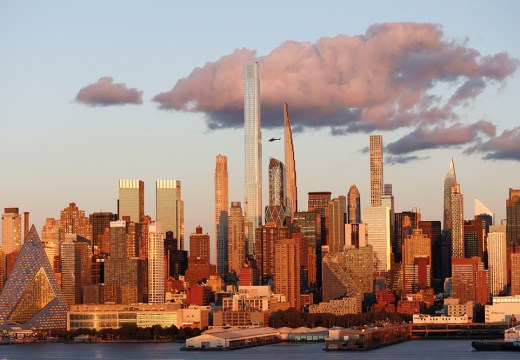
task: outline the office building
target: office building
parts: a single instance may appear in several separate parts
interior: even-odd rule
[[[357,224],[361,223],[361,209],[360,194],[357,186],[354,184],[350,187],[347,198],[348,206],[348,224],[358,223]]]
[[[442,283],[445,277],[447,277],[443,275],[443,265],[445,261],[448,265],[451,261],[451,257],[449,255],[451,251],[451,247],[447,247],[443,249],[441,239],[441,221],[418,221],[418,228],[422,230],[424,236],[431,238],[431,257],[432,275],[434,279],[442,279]]]
[[[329,253],[335,253],[343,250],[345,245],[345,233],[346,211],[346,196],[340,196],[337,198],[335,198],[328,203],[329,227]]]
[[[241,268],[245,261],[246,250],[245,243],[245,234],[244,223],[245,221],[240,202],[231,202],[231,206],[229,214],[228,225],[228,271],[239,274]]]
[[[255,246],[255,234],[256,228],[262,224],[262,155],[261,132],[260,93],[260,87],[259,66],[258,62],[246,64],[244,68],[244,109],[245,151],[245,183],[244,188],[245,194],[244,198],[245,218],[245,234],[248,254],[253,255]]]
[[[151,221],[148,226],[148,303],[153,304],[161,304],[165,302],[165,267],[164,244],[164,234],[162,231],[160,222],[156,221]]]
[[[121,220],[127,215],[132,222],[138,223],[142,221],[144,217],[144,182],[140,180],[130,179],[119,179],[119,186],[118,213],[118,219]]]
[[[363,209],[363,218],[368,227],[368,244],[372,246],[376,263],[376,270],[379,272],[385,272],[391,270],[391,238],[390,234],[391,230],[390,217],[390,208],[383,206],[376,207],[368,207]]]
[[[465,258],[452,258],[452,298],[458,298],[461,304],[467,303],[469,301],[474,301],[480,304],[484,304],[488,301],[489,297],[487,282],[487,270],[484,270],[484,264],[477,258],[473,258],[469,259]]]
[[[188,265],[188,252],[184,250],[180,250],[177,248],[178,244],[176,240],[173,235],[173,232],[170,231],[165,234],[164,246],[166,258],[166,271],[167,277],[177,278],[181,275],[184,276]]]
[[[369,147],[370,157],[370,181],[371,203],[371,207],[376,207],[381,206],[381,198],[383,194],[383,144],[381,135],[370,135],[370,143]]]
[[[193,257],[202,261],[209,264],[210,262],[210,237],[208,233],[204,234],[201,226],[197,226],[195,233],[190,234],[190,257]]]
[[[92,228],[92,247],[94,253],[100,253],[100,237],[104,234],[105,230],[110,228],[110,221],[116,221],[117,215],[110,212],[96,212],[89,215],[89,221]]]
[[[22,245],[22,241],[21,216],[18,208],[5,208],[2,217],[2,247],[5,253],[9,254],[13,252],[20,251]]]
[[[268,170],[269,197],[269,205],[271,206],[275,205],[282,206],[286,206],[286,178],[285,174],[286,172],[284,164],[280,161],[274,158],[270,158]]]
[[[215,187],[215,229],[216,249],[217,271],[221,274],[227,273],[228,251],[228,211],[229,207],[228,192],[228,180],[227,157],[220,154],[216,156],[216,164],[214,177]]]
[[[331,199],[331,192],[308,192],[308,212],[315,212],[320,215],[321,229],[321,245],[325,245],[328,244],[329,220],[328,208],[328,204]]]
[[[485,228],[483,222],[481,218],[476,218],[473,220],[464,221],[464,253],[466,258],[477,257],[483,259],[483,254],[485,250],[484,245],[485,232]]]
[[[24,329],[33,329],[44,330],[65,328],[67,307],[61,291],[38,235],[34,226],[32,226],[20,252],[16,263],[0,295],[0,323],[14,322]]]
[[[308,287],[321,284],[321,257],[317,256],[319,250],[321,250],[321,218],[318,212],[310,211],[305,212],[294,212],[294,230],[299,229],[299,231],[305,238],[307,243],[308,269]]]
[[[451,215],[452,212],[451,199],[452,190],[453,186],[457,184],[455,168],[453,159],[451,159],[449,167],[446,175],[444,181],[444,203],[443,226],[443,230],[450,230],[452,222]]]
[[[67,234],[65,240],[61,245],[61,268],[62,270],[61,285],[63,296],[68,305],[77,304],[81,304],[83,299],[83,287],[91,284],[92,280],[91,271],[92,258],[91,241],[81,236],[74,234]]]
[[[452,188],[451,193],[451,197],[450,201],[451,209],[449,216],[449,218],[451,221],[449,228],[451,232],[452,250],[452,258],[464,258],[465,255],[464,250],[464,216],[463,195],[460,191],[460,184],[455,184]]]
[[[298,211],[298,204],[297,187],[295,163],[295,159],[293,142],[292,131],[288,108],[288,104],[284,102],[284,146],[286,170],[286,186],[287,206],[289,207],[291,219],[294,219],[294,213]]]
[[[181,182],[178,180],[156,180],[156,220],[160,222],[162,230],[165,233],[171,230],[175,239],[177,239],[178,244],[177,248],[180,250],[184,250],[184,203],[181,196]]]
[[[490,229],[487,240],[488,266],[490,282],[490,292],[492,296],[499,295],[505,291],[505,287],[507,283],[506,251],[506,226],[491,226]]]

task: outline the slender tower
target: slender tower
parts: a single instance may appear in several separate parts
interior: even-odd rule
[[[382,135],[370,135],[370,145],[369,149],[370,153],[370,182],[371,202],[371,206],[374,207],[381,206],[381,200],[383,193],[383,157],[382,153],[383,149],[382,139]]]
[[[227,157],[219,154],[216,158],[216,165],[214,178],[215,184],[215,235],[216,243],[217,265],[218,273],[221,274],[227,273],[228,249],[228,205],[228,180]]]
[[[245,210],[245,232],[247,247],[247,253],[253,256],[255,247],[255,234],[256,230],[262,223],[262,163],[261,130],[260,99],[259,63],[255,62],[244,65],[244,118],[245,140],[245,184],[244,188],[245,192],[244,204]]]
[[[291,222],[294,218],[294,213],[298,211],[297,207],[298,203],[296,179],[295,160],[291,125],[288,108],[288,104],[284,102],[284,142],[285,154],[286,176],[286,188],[288,203],[290,210]]]
[[[444,202],[443,225],[443,229],[448,231],[451,227],[451,190],[453,186],[457,183],[455,169],[453,160],[452,158],[444,181]]]
[[[361,223],[361,211],[360,194],[357,187],[354,183],[350,188],[347,196],[348,200],[348,224],[357,223]]]
[[[454,184],[451,190],[450,203],[451,206],[450,213],[451,224],[450,225],[452,244],[452,258],[464,258],[464,218],[463,195],[460,190],[460,184]]]

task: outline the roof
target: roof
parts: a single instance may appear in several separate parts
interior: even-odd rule
[[[207,331],[203,334],[197,337],[193,338],[194,339],[205,337],[215,337],[223,339],[233,339],[245,337],[250,337],[264,335],[278,335],[279,331],[276,329],[268,327],[261,328],[255,328],[236,330],[225,330],[219,331],[216,329],[214,329],[209,332]]]

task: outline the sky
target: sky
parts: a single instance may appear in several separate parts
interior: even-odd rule
[[[369,160],[367,150],[370,134],[382,134],[385,147],[384,182],[393,184],[396,212],[420,208],[424,220],[442,220],[443,181],[452,157],[464,198],[465,218],[473,218],[474,198],[478,198],[500,218],[505,218],[505,202],[509,188],[520,188],[519,65],[520,55],[518,1],[325,1],[245,2],[239,1],[87,1],[0,1],[0,208],[15,207],[28,212],[40,233],[46,217],[55,217],[72,201],[87,213],[116,210],[119,178],[140,179],[145,182],[145,213],[155,217],[155,179],[176,179],[182,181],[186,240],[198,224],[214,238],[214,172],[216,154],[228,156],[229,201],[243,201],[244,164],[243,109],[243,65],[249,61],[260,62],[264,183],[263,199],[267,205],[267,167],[270,156],[283,160],[283,142],[267,142],[269,138],[283,136],[283,102],[288,101],[293,128],[300,211],[306,209],[308,191],[331,191],[333,197],[346,194],[353,183],[360,189],[362,206],[369,206]]]

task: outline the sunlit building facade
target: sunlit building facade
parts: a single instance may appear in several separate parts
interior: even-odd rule
[[[381,198],[383,194],[383,148],[382,135],[370,135],[369,154],[370,152],[370,180],[371,202],[371,207],[376,207],[381,205]]]
[[[254,255],[255,243],[255,231],[262,223],[262,155],[261,132],[260,90],[259,65],[257,61],[253,63],[249,63],[244,66],[244,109],[245,153],[245,183],[244,188],[245,194],[244,198],[245,220],[245,234],[248,254]]]
[[[347,196],[348,216],[348,223],[352,224],[355,223],[361,223],[361,209],[360,194],[357,187],[354,183],[350,188]]]
[[[288,103],[284,103],[284,150],[285,154],[286,176],[286,195],[288,200],[287,203],[290,213],[291,219],[294,219],[294,213],[298,211],[298,203],[297,186],[296,177],[295,158],[292,131],[288,107]]]
[[[215,187],[215,231],[216,247],[217,271],[221,274],[227,273],[228,249],[228,210],[229,206],[228,193],[228,180],[227,157],[220,154],[216,156],[216,164],[214,177]]]
[[[184,203],[181,196],[181,182],[178,180],[156,180],[156,218],[161,224],[162,232],[172,231],[175,239],[177,239],[179,250],[184,250]]]
[[[244,223],[245,221],[240,202],[231,202],[231,205],[228,222],[228,271],[239,274],[241,268],[245,261],[245,236]]]
[[[118,220],[123,220],[123,217],[128,216],[131,221],[138,223],[142,221],[144,217],[144,182],[140,180],[130,179],[120,179],[119,182],[118,216]]]
[[[20,250],[22,243],[22,231],[21,224],[22,226],[21,216],[18,208],[5,208],[2,217],[2,247],[5,253],[8,254]]]
[[[160,222],[156,221],[152,221],[148,227],[148,302],[151,304],[162,304],[165,300],[165,283],[164,278],[166,270],[165,271],[164,240],[164,234],[162,231]]]

